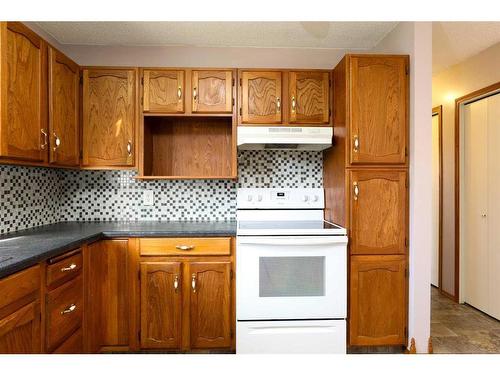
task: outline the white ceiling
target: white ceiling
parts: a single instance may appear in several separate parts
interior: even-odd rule
[[[455,64],[459,63],[500,42],[500,22],[433,22],[433,74],[436,74]]]
[[[396,26],[398,22],[37,22],[39,26],[57,40],[60,44],[79,45],[134,46],[180,46],[229,47],[265,47],[288,48],[358,49],[371,49]]]

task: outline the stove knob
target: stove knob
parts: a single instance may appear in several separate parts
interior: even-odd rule
[[[250,202],[251,202],[253,197],[250,195],[247,196],[247,201]]]
[[[261,202],[263,198],[262,195],[258,195],[257,199],[260,203]]]
[[[307,202],[309,200],[309,196],[305,195],[304,194],[303,199],[302,197],[303,202]]]
[[[314,195],[313,197],[313,201],[316,202],[320,199],[319,198],[318,195]]]

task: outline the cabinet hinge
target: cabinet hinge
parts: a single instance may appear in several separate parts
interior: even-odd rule
[[[409,239],[405,238],[405,247],[408,247],[408,240]]]
[[[406,146],[405,147],[405,157],[409,156],[408,155],[408,150]]]
[[[141,77],[141,84],[144,85],[144,77]]]
[[[232,281],[234,277],[234,273],[232,269],[230,271],[230,278]]]
[[[138,340],[140,341],[141,336],[141,332],[139,329],[138,334]]]
[[[240,106],[239,110],[239,114],[241,117],[242,113],[242,109]]]
[[[329,116],[333,115],[332,114],[332,112],[330,108],[329,110]]]
[[[82,84],[83,84],[83,76],[80,76],[79,79],[79,83]]]
[[[230,331],[230,338],[233,339],[234,338],[234,334],[232,328]]]
[[[404,335],[406,339],[408,336],[408,330],[406,326],[404,328]]]
[[[329,80],[329,87],[333,86],[332,85],[332,82],[330,78]]]
[[[408,268],[405,268],[405,278],[408,278],[409,274],[408,276]]]
[[[233,108],[235,104],[235,100],[233,97],[232,102],[232,103]]]
[[[232,81],[232,85],[234,88],[235,84],[235,80],[233,77]]]
[[[141,97],[141,105],[143,105],[143,97]]]
[[[242,86],[242,78],[240,78],[239,81],[239,85]]]
[[[142,271],[138,270],[138,278],[140,281],[141,277],[141,272]]]
[[[406,65],[405,70],[406,75],[409,75],[409,71],[410,69],[409,65]]]

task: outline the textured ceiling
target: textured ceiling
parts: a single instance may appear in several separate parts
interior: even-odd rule
[[[170,46],[174,45],[232,47],[253,47],[351,49],[369,49],[373,47],[396,26],[397,22],[38,22],[39,26],[56,39],[60,44],[81,45],[134,46]]]
[[[433,74],[436,74],[449,67],[465,60],[475,55],[491,46],[500,42],[500,22],[433,22]]]

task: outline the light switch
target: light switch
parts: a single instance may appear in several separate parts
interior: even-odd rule
[[[146,206],[152,206],[154,203],[154,194],[153,190],[144,190],[143,197],[143,205]]]

